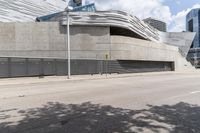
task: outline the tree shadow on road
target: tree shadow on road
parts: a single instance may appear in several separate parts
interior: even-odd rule
[[[12,123],[0,123],[0,132],[3,133],[125,133],[150,132],[160,132],[164,131],[178,133],[195,133],[200,132],[200,107],[195,105],[191,105],[186,103],[179,103],[175,105],[171,106],[167,105],[161,106],[150,106],[149,104],[149,109],[139,110],[131,110],[119,108],[115,108],[110,106],[104,106],[88,102],[81,104],[73,104],[67,105],[59,103],[49,103],[44,106],[40,108],[31,109],[27,110],[22,110],[18,112],[24,118],[16,125],[12,125]],[[5,119],[7,117],[1,117]]]

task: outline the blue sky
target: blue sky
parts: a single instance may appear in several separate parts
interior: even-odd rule
[[[94,1],[96,5],[98,10],[111,10],[109,9],[120,10],[125,11],[141,19],[148,18],[146,17],[151,17],[162,20],[163,21],[167,23],[168,27],[168,31],[175,31],[173,32],[180,31],[184,31],[185,29],[185,17],[186,15],[191,9],[196,8],[200,8],[200,0],[86,0],[90,2]]]
[[[163,4],[168,6],[170,9],[170,11],[172,15],[172,22],[171,20],[168,24],[168,27],[169,31],[181,31],[185,30],[185,17],[188,12],[193,8],[200,8],[200,0],[163,0]]]
[[[170,7],[172,14],[175,15],[180,12],[187,9],[192,7],[194,5],[198,3],[200,3],[200,0],[166,0],[162,3]]]

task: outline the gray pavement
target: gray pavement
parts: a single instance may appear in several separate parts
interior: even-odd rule
[[[159,73],[137,74],[114,75],[102,76],[97,75],[93,76],[73,76],[71,80],[67,80],[66,77],[46,77],[42,79],[36,78],[0,79],[0,133],[133,133],[143,132],[147,133],[156,132],[166,133],[164,132],[185,133],[200,133],[200,71],[195,72],[171,72]]]

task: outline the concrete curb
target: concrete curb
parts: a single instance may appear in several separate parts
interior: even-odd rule
[[[67,76],[47,76],[43,78],[35,77],[28,77],[16,78],[12,78],[0,79],[0,86],[9,85],[13,85],[28,84],[45,83],[50,82],[67,81],[65,82],[76,81],[93,80],[109,79],[118,78],[138,77],[147,76],[165,75],[171,75],[184,74],[188,74],[193,73],[191,74],[197,73],[195,74],[200,74],[200,71],[186,71],[182,72],[159,72],[141,73],[123,74],[111,74],[105,75],[107,74],[101,75],[77,75],[71,76],[71,79],[67,79]]]

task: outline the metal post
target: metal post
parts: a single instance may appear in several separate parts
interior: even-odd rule
[[[196,69],[198,66],[198,54],[197,56],[198,52],[197,54],[197,48],[195,48],[195,52],[194,61],[195,63],[194,64]]]
[[[106,78],[108,75],[108,54],[106,54],[106,67],[105,65],[106,69]]]
[[[70,25],[69,14],[69,10],[67,10],[67,46],[68,50],[67,48],[68,52],[68,79],[70,79],[71,73],[71,63],[70,50]]]

